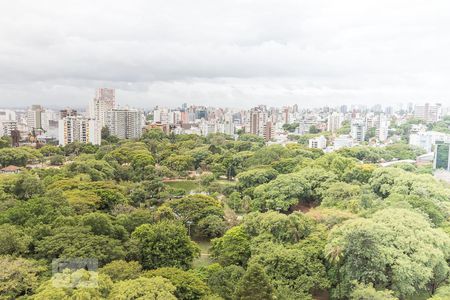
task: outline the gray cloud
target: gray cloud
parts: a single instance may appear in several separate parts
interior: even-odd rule
[[[107,86],[118,88],[119,103],[143,107],[166,104],[175,105],[185,102],[214,105],[247,106],[263,103],[274,105],[298,103],[307,106],[348,102],[367,103],[372,102],[389,103],[405,101],[448,101],[449,95],[447,80],[450,74],[450,61],[447,57],[450,49],[450,2],[443,0],[375,0],[309,1],[295,0],[163,1],[132,0],[128,1],[47,0],[33,1],[15,0],[4,3],[0,12],[0,104],[4,106],[28,105],[32,103],[63,106],[68,105],[80,106],[91,98],[96,87]]]

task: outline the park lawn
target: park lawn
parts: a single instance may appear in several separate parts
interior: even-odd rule
[[[187,192],[188,192],[201,189],[201,187],[198,181],[192,180],[182,180],[178,181],[173,181],[165,182],[165,184],[173,188],[185,190]]]
[[[194,240],[200,248],[200,253],[201,251],[200,257],[195,259],[193,262],[193,267],[196,268],[206,267],[212,263],[212,258],[211,260],[209,250],[211,247],[211,242],[207,240]]]

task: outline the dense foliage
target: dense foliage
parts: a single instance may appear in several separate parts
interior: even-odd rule
[[[103,130],[104,144],[97,146],[74,143],[61,148],[49,145],[39,148],[9,148],[7,143],[0,148],[0,165],[24,167],[20,174],[0,174],[0,299],[291,299],[428,299],[447,299],[449,294],[450,254],[450,188],[446,183],[438,181],[426,169],[410,164],[400,164],[384,168],[378,162],[415,158],[424,152],[404,144],[395,144],[382,148],[360,146],[326,154],[319,150],[305,148],[302,140],[284,147],[279,145],[266,146],[260,137],[243,134],[236,140],[220,134],[203,137],[192,135],[166,135],[158,130],[149,130],[138,141],[119,141]],[[66,269],[52,276],[52,260],[93,257],[98,263],[98,269]],[[93,286],[81,284],[95,281]]]

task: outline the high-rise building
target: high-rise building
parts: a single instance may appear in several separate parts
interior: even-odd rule
[[[274,127],[272,122],[269,121],[265,123],[263,131],[263,134],[265,141],[269,141],[273,139],[274,137]]]
[[[327,125],[327,131],[334,133],[336,133],[341,127],[343,120],[343,115],[337,112],[333,112],[332,114],[328,116]]]
[[[67,109],[60,110],[59,115],[59,119],[62,119],[68,116],[77,116],[77,110],[69,108],[65,108]]]
[[[153,120],[155,123],[164,124],[169,124],[169,110],[166,108],[158,108],[153,111]]]
[[[59,145],[63,146],[67,144],[75,142],[96,144],[97,145],[101,143],[101,128],[99,124],[98,120],[85,117],[81,116],[69,116],[59,120]]]
[[[142,112],[138,110],[125,108],[126,109],[113,109],[107,112],[106,125],[109,129],[111,135],[115,136],[121,139],[136,139],[141,137],[142,133],[143,124],[142,120]]]
[[[414,109],[414,117],[427,123],[431,123],[436,122],[440,120],[442,116],[442,106],[439,104],[431,105],[428,103],[424,104],[426,105],[416,105]]]
[[[264,128],[266,125],[268,117],[267,111],[265,109],[261,107],[256,107],[258,108],[254,108],[250,111],[249,128],[249,133],[261,136],[265,135],[264,134]]]
[[[14,110],[4,109],[0,109],[0,122],[5,121],[15,121],[17,120],[16,113]]]
[[[376,130],[376,137],[377,137],[379,141],[383,142],[387,140],[388,136],[388,132],[389,124],[387,119],[385,115],[383,114],[379,114],[375,117],[374,122],[374,123]]]
[[[353,139],[357,142],[363,142],[365,139],[365,135],[366,131],[365,122],[361,120],[353,120],[351,126],[351,135]]]
[[[26,120],[29,131],[43,129],[44,131],[48,130],[48,121],[44,108],[40,105],[33,105],[28,109],[26,113]]]
[[[89,114],[90,118],[98,120],[101,127],[104,127],[106,124],[106,113],[111,110],[115,108],[116,105],[115,100],[115,90],[108,88],[99,88],[96,92],[96,96],[91,101],[89,107]]]
[[[17,121],[2,121],[4,122],[0,122],[1,125],[0,136],[9,136],[13,135],[11,133],[14,131],[18,130],[18,125]]]

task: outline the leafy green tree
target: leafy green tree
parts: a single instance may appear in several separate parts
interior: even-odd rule
[[[53,275],[51,279],[41,284],[37,290],[37,292],[32,298],[37,300],[58,299],[105,299],[109,293],[113,284],[111,280],[108,276],[95,272],[82,269],[76,270],[74,271],[67,269]]]
[[[152,211],[145,209],[134,209],[128,213],[123,213],[119,214],[116,218],[116,223],[123,226],[130,234],[139,226],[145,224],[150,224],[155,222],[155,217]]]
[[[428,300],[443,300],[450,299],[450,286],[446,285],[447,286],[443,286],[437,289],[436,293]]]
[[[296,294],[307,295],[313,292],[314,290],[325,289],[329,287],[329,283],[324,262],[323,251],[325,234],[318,232],[301,241],[297,244],[284,246],[284,245],[271,242],[260,242],[257,237],[254,242],[258,244],[252,252],[252,258],[248,264],[257,263],[264,267],[265,272],[277,288],[284,287]]]
[[[315,204],[319,204],[326,193],[327,188],[334,182],[336,181],[336,177],[333,173],[321,168],[316,168],[309,167],[302,169],[295,174],[302,177],[309,183],[310,189],[308,196],[305,202],[307,202]]]
[[[252,213],[246,216],[242,225],[247,234],[252,237],[256,237],[264,235],[266,239],[277,243],[290,244],[296,243],[305,238],[315,230],[315,222],[310,218],[301,213],[295,212],[289,215],[287,215],[271,211],[272,212],[260,213]]]
[[[211,215],[200,219],[197,226],[200,234],[200,235],[204,237],[213,238],[221,236],[226,230],[227,225],[226,224],[223,218],[215,215]]]
[[[337,182],[330,185],[328,189],[326,190],[324,199],[322,202],[322,206],[327,207],[334,207],[342,209],[347,209],[351,211],[357,212],[362,209],[361,203],[361,197],[362,191],[360,186],[358,185],[349,184],[344,182]]]
[[[116,259],[122,259],[125,255],[125,251],[120,241],[106,236],[98,235],[94,235],[90,232],[90,228],[82,227],[72,227],[66,226],[52,229],[51,235],[45,237],[41,240],[37,241],[35,250],[39,258],[43,258],[49,260],[56,258],[87,257],[93,257],[97,259],[101,265]]]
[[[142,268],[138,262],[134,261],[115,260],[98,269],[101,274],[105,274],[110,277],[113,282],[123,281],[124,280],[135,279],[140,277]]]
[[[256,264],[251,264],[247,269],[244,275],[238,284],[236,293],[234,298],[241,300],[253,300],[258,299],[265,300],[269,300],[274,298],[273,294],[274,294],[273,288],[268,278],[263,269],[260,265]]]
[[[193,233],[208,237],[218,236],[227,228],[223,219],[224,215],[224,211],[220,202],[213,198],[205,195],[198,194],[196,195],[192,195],[178,199],[171,200],[165,203],[164,206],[170,207],[175,215],[185,224],[191,221],[191,229]]]
[[[0,138],[0,149],[5,148],[11,147],[11,141],[10,137],[6,136],[4,136]]]
[[[446,261],[450,254],[449,248],[450,240],[448,236],[439,229],[432,228],[428,222],[421,214],[404,209],[390,208],[375,213],[371,219],[358,219],[347,221],[343,225],[332,230],[326,250],[328,253],[330,248],[341,247],[343,252],[342,266],[345,277],[344,290],[349,289],[351,281],[355,280],[365,284],[371,283],[378,288],[389,288],[401,297],[413,295],[425,289],[432,294],[438,287],[444,283],[449,273],[449,268]]]
[[[54,155],[52,156],[51,156],[49,161],[51,166],[59,166],[63,165],[65,160],[64,156],[60,155]]]
[[[278,172],[271,168],[255,168],[257,169],[252,169],[238,174],[237,178],[239,181],[239,186],[243,188],[244,189],[263,184],[268,182],[276,178],[278,174]]]
[[[92,213],[84,214],[81,218],[82,225],[90,227],[91,232],[96,235],[113,236],[115,229],[110,218],[107,214],[98,212],[94,212]]]
[[[45,145],[39,149],[39,151],[42,155],[46,157],[50,157],[56,155],[61,155],[63,152],[61,148],[57,146],[47,144]]]
[[[177,267],[185,269],[190,267],[194,258],[200,253],[197,245],[191,241],[183,225],[176,223],[165,221],[154,224],[145,224],[136,228],[131,237],[133,255],[140,262],[144,269],[153,269],[161,267]]]
[[[69,204],[60,191],[54,190],[42,196],[32,198],[27,201],[21,201],[14,206],[0,213],[0,223],[8,223],[30,227],[36,226],[40,224],[50,224],[59,217],[72,215],[73,212]]]
[[[320,128],[319,130],[315,125],[311,125],[309,129],[309,133],[312,134],[316,134],[320,132]]]
[[[167,279],[176,287],[174,294],[178,299],[183,300],[192,300],[203,299],[204,295],[205,296],[211,293],[208,287],[197,275],[192,272],[182,270],[175,268],[161,268],[149,271],[144,274],[145,277],[153,278],[154,277],[162,277]]]
[[[355,288],[351,293],[350,298],[352,300],[398,300],[398,298],[394,297],[392,291],[384,290],[377,291],[371,284],[367,285],[358,284]]]
[[[234,295],[236,291],[236,288],[240,280],[244,276],[245,271],[242,267],[233,265],[224,267],[218,266],[217,269],[211,271],[206,280],[208,285],[212,291],[214,293],[226,300],[232,300]]]
[[[26,172],[19,174],[15,182],[14,189],[13,188],[14,195],[18,198],[23,200],[27,200],[36,195],[41,195],[44,191],[44,187],[38,176],[33,175]]]
[[[39,283],[39,275],[46,270],[35,261],[23,258],[15,258],[11,256],[0,256],[0,299],[16,299],[22,296],[32,295]]]
[[[20,148],[0,148],[0,164],[3,168],[4,167],[11,165],[22,167],[26,166],[27,163],[32,160],[35,156],[29,151],[24,150],[26,149]]]
[[[302,174],[294,173],[290,174],[286,174],[280,175],[275,179],[265,184],[263,184],[255,188],[254,193],[254,198],[251,204],[253,208],[262,211],[266,209],[276,209],[286,211],[291,207],[299,203],[303,200],[306,201],[310,195],[311,187],[310,183],[306,180]]]
[[[211,253],[213,258],[223,265],[236,265],[245,266],[251,254],[250,251],[250,236],[247,234],[242,226],[237,226],[230,229],[225,233],[223,237],[214,239],[212,241]]]
[[[188,171],[192,169],[194,165],[194,161],[192,157],[187,155],[181,155],[173,154],[163,161],[162,163],[169,168],[178,172],[184,172]]]
[[[108,298],[112,300],[133,299],[143,299],[166,300],[174,300],[178,299],[174,295],[175,287],[171,284],[169,280],[161,277],[155,277],[151,278],[139,277],[139,278],[130,280],[120,281],[115,283]]]
[[[23,230],[16,226],[8,224],[2,224],[0,227],[0,255],[22,255],[27,253],[31,242],[32,238],[23,231]]]

